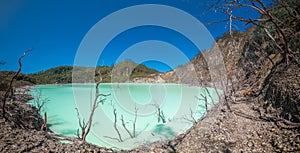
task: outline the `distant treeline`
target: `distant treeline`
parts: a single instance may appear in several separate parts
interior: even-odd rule
[[[76,80],[77,83],[83,83],[95,81],[89,78],[96,79],[100,68],[101,74],[103,78],[103,82],[122,82],[138,77],[145,77],[151,74],[158,73],[156,70],[149,68],[142,64],[137,64],[133,62],[129,61],[125,61],[111,66],[101,66],[96,68],[79,67],[65,66],[61,66],[49,69],[48,70],[32,74],[22,74],[18,76],[14,84],[15,87],[27,85],[42,84],[56,84],[72,83],[72,74],[74,67],[76,70],[77,76],[79,76]],[[0,90],[6,89],[7,86],[10,79],[14,74],[16,72],[8,71],[0,71]],[[96,78],[95,76],[88,76],[92,74],[96,74]]]

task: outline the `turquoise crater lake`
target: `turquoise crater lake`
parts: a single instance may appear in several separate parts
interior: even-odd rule
[[[205,102],[195,97],[201,98],[200,94],[206,95],[208,102],[210,108],[213,102],[218,102],[218,97],[214,89],[208,88],[208,90],[198,87],[192,87],[187,85],[175,84],[148,84],[114,83],[104,83],[99,86],[100,92],[104,94],[110,94],[103,103],[100,103],[94,114],[92,129],[87,138],[88,142],[101,146],[118,149],[130,149],[156,141],[160,141],[170,139],[184,132],[193,125],[192,118],[199,119],[205,115]],[[81,117],[87,121],[95,94],[95,84],[67,84],[63,85],[39,85],[32,89],[31,93],[34,97],[38,90],[42,92],[42,98],[49,98],[42,112],[46,111],[48,116],[48,128],[56,133],[68,136],[76,136],[76,132],[79,127],[76,109],[77,107]],[[133,133],[133,122],[135,118],[135,108],[137,108],[136,133],[136,137],[131,138],[126,129],[122,126],[121,117],[123,116],[124,122],[129,132]],[[114,121],[113,106],[116,110],[117,114],[117,127],[120,132],[123,142],[117,141],[118,135],[114,128]],[[167,123],[158,120],[158,108],[160,108]],[[33,104],[33,101],[28,102]]]

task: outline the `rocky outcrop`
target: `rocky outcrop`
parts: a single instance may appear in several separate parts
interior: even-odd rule
[[[152,74],[146,77],[142,77],[134,78],[129,82],[136,83],[164,83],[168,82],[162,77],[164,75],[161,73],[157,73],[159,74]]]

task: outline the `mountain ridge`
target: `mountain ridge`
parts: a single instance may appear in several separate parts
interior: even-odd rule
[[[114,82],[120,82],[128,80],[139,77],[145,77],[151,74],[159,73],[157,70],[149,68],[142,64],[138,64],[131,61],[124,61],[111,66],[97,66],[96,68],[77,66],[59,66],[35,73],[29,74],[21,74],[16,78],[16,82],[13,84],[17,87],[26,85],[43,84],[57,84],[72,83],[73,70],[75,69],[77,73],[82,73],[81,78],[76,80],[82,83],[86,83],[87,81],[91,82],[95,81],[94,73],[100,71],[103,77],[103,83],[112,82],[112,76]],[[10,78],[12,77],[15,72],[11,71],[0,71],[0,76],[2,79],[0,83],[0,88],[4,89],[8,83]],[[126,77],[122,77],[123,73],[127,73]]]

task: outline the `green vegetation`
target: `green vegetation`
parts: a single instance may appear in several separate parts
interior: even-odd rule
[[[74,69],[70,66],[59,66],[61,67],[52,68],[43,72],[40,72],[35,74],[31,74],[29,75],[32,79],[34,84],[46,84],[63,83],[71,83],[72,81],[72,69]]]
[[[0,71],[0,91],[4,91],[8,88],[9,84],[9,82],[13,76],[16,72],[8,71]],[[17,76],[16,81],[13,82],[13,86],[16,87],[24,86],[26,85],[30,85],[34,84],[34,80],[27,75],[23,74],[19,74],[21,75]]]
[[[151,74],[157,73],[157,71],[149,68],[144,65],[135,63],[131,61],[126,61],[119,63],[112,66],[101,66],[96,68],[96,70],[94,68],[80,67],[75,67],[77,73],[79,73],[80,78],[76,78],[76,82],[83,83],[90,78],[94,79],[94,76],[89,76],[93,71],[100,71],[102,75],[104,83],[111,82],[121,82],[129,80],[138,77],[145,77]],[[52,68],[45,71],[32,74],[20,74],[16,79],[14,83],[14,87],[25,86],[23,85],[44,84],[55,84],[72,83],[72,72],[74,67],[70,66],[59,66],[61,67]],[[0,90],[3,89],[5,90],[11,77],[15,74],[15,72],[9,71],[0,71],[0,79],[1,77],[0,86]]]

